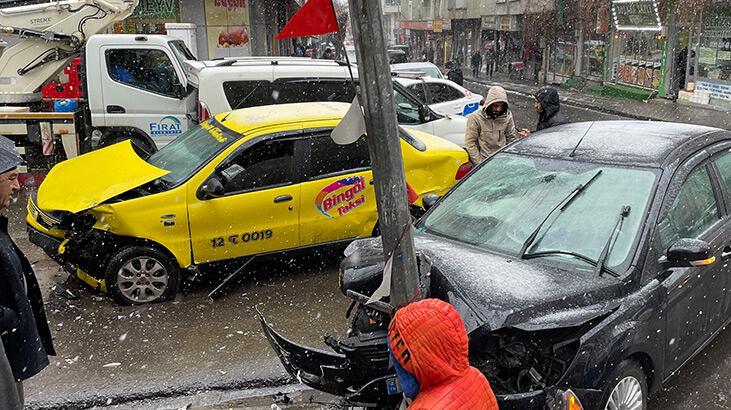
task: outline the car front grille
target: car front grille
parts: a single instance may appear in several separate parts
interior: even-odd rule
[[[30,198],[28,202],[28,211],[34,218],[39,224],[48,229],[58,229],[58,225],[62,222],[57,218],[41,210],[36,204],[37,200],[35,192]]]

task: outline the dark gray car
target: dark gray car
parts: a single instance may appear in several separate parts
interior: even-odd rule
[[[450,302],[463,316],[470,339],[470,359],[489,379],[502,409],[545,408],[557,392],[571,387],[588,409],[646,408],[648,397],[723,330],[731,319],[731,132],[684,124],[623,121],[564,124],[514,142],[475,169],[436,204],[415,224],[415,239],[423,285],[428,295]],[[381,308],[354,302],[352,327],[346,340],[325,339],[333,352],[311,349],[288,341],[263,322],[265,332],[286,368],[307,384],[361,403],[387,404],[386,381],[394,373],[389,369],[386,336],[389,315]],[[379,238],[355,241],[347,250],[342,266],[341,290],[360,302],[380,285],[384,258]]]

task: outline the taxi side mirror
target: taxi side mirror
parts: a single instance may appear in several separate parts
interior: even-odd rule
[[[224,193],[224,188],[222,183],[218,177],[213,176],[202,186],[201,190],[205,197],[206,198],[214,198],[221,197]]]
[[[422,122],[428,122],[432,121],[432,117],[430,108],[426,105],[421,105],[419,108],[419,112],[420,118]]]
[[[704,241],[696,239],[684,239],[680,239],[673,243],[667,251],[666,261],[672,267],[689,267],[710,265],[715,262],[715,258],[712,254],[710,244]]]

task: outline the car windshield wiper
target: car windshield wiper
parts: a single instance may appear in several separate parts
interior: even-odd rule
[[[560,209],[562,213],[583,190],[596,180],[598,176],[603,172],[600,168],[585,184],[579,184],[558,203],[552,208],[546,216],[536,228],[528,237],[523,244],[519,254],[521,259],[524,259],[527,251],[534,241],[544,225],[555,211]]]
[[[601,276],[604,269],[606,269],[604,265],[607,259],[611,249],[617,237],[616,234],[619,228],[620,229],[624,219],[629,215],[631,208],[629,205],[623,205],[621,209],[620,214],[606,243],[601,252],[596,265],[594,272],[595,275]]]
[[[567,255],[575,257],[595,267],[607,272],[611,275],[615,277],[621,276],[616,272],[609,268],[604,266],[598,262],[587,256],[574,252],[570,251],[552,250],[548,250],[534,253],[528,253],[523,256],[524,259],[531,259],[541,257],[556,255]],[[599,266],[603,266],[600,269]]]

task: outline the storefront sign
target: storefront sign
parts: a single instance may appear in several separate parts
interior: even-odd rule
[[[166,19],[170,19],[172,20],[176,19],[177,12],[176,1],[174,0],[141,0],[135,9],[131,17],[132,18]]]
[[[495,19],[495,25],[497,30],[504,31],[518,31],[518,25],[517,16],[496,16]]]
[[[399,21],[400,28],[404,29],[415,30],[427,30],[432,31],[432,21]]]
[[[612,0],[612,12],[615,26],[618,30],[631,31],[661,31],[661,22],[657,5],[655,0]]]
[[[250,55],[249,20],[248,6],[246,0],[205,0],[206,23],[209,51],[209,57],[214,58],[244,56]]]
[[[481,28],[487,30],[495,30],[497,26],[496,21],[496,17],[494,16],[483,16],[481,19]]]
[[[440,33],[443,32],[443,21],[441,20],[434,20],[432,23],[432,27],[434,32],[436,33]]]

